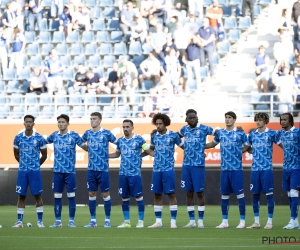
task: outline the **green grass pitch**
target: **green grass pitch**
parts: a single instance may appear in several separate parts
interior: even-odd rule
[[[34,206],[27,206],[25,210],[24,221],[24,228],[10,228],[16,221],[16,206],[0,206],[0,223],[2,227],[0,230],[0,250],[13,249],[127,249],[141,250],[154,249],[162,250],[171,249],[269,249],[277,248],[284,249],[290,248],[300,249],[300,244],[272,244],[270,245],[268,241],[262,244],[262,237],[272,238],[281,237],[293,237],[300,242],[300,230],[284,230],[281,228],[289,222],[289,210],[288,206],[276,206],[275,211],[272,230],[264,230],[263,228],[267,219],[267,210],[266,206],[262,206],[260,220],[262,229],[235,229],[239,222],[239,214],[237,206],[231,206],[229,214],[230,229],[217,229],[214,227],[221,223],[221,215],[220,206],[206,206],[205,217],[204,219],[205,229],[191,228],[181,228],[189,222],[187,211],[185,206],[180,206],[178,211],[177,222],[178,229],[170,229],[170,215],[168,206],[164,206],[163,215],[163,222],[164,228],[158,229],[149,229],[146,227],[155,222],[155,218],[152,206],[147,206],[145,214],[145,228],[139,229],[134,228],[137,221],[137,211],[136,206],[131,206],[131,222],[132,228],[128,229],[118,229],[117,226],[123,222],[123,218],[121,206],[113,206],[111,217],[112,228],[103,228],[104,212],[102,207],[97,207],[97,228],[84,228],[82,227],[90,221],[88,207],[77,207],[76,216],[75,221],[77,228],[68,228],[68,207],[64,206],[62,217],[63,227],[54,229],[48,227],[54,222],[53,207],[47,205],[44,209],[44,223],[47,228],[41,229],[37,228],[36,223],[36,215]],[[252,207],[248,206],[247,211],[246,226],[252,225],[253,221]],[[33,226],[29,228],[26,227],[27,222],[31,222]]]

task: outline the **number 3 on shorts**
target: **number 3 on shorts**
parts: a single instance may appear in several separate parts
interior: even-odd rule
[[[185,186],[185,181],[181,181],[181,188],[184,188]]]

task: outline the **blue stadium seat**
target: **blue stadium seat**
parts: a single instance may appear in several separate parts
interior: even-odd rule
[[[253,105],[249,104],[241,104],[240,109],[240,110],[242,117],[252,117],[253,115]]]
[[[103,43],[100,45],[99,54],[100,55],[108,55],[112,54],[112,45],[110,44]]]
[[[103,63],[103,67],[106,68],[112,67],[113,62],[116,60],[115,56],[113,56],[107,55],[109,56],[104,56]]]
[[[41,55],[34,55],[36,56],[31,56],[30,61],[30,62],[29,66],[33,68],[34,67],[40,67],[42,64],[42,59]]]
[[[102,104],[110,104],[111,102],[111,97],[109,96],[103,96],[101,95],[99,99],[99,103]]]
[[[203,0],[203,6],[208,6],[212,5],[212,0]]]
[[[79,105],[81,106],[74,106],[72,111],[71,113],[71,117],[74,118],[82,118],[84,116],[84,112],[85,110],[83,105]]]
[[[56,95],[55,96],[55,100],[56,104],[60,105],[61,104],[66,104],[67,102],[67,97],[63,95],[59,94],[58,94]]]
[[[0,105],[1,103],[0,107],[7,103],[8,103],[7,97],[6,93],[0,93]]]
[[[41,117],[44,118],[52,118],[54,115],[54,110],[52,106],[46,106],[44,107],[43,108],[43,109]]]
[[[202,79],[205,79],[209,77],[209,75],[207,67],[200,67],[200,75]]]
[[[220,61],[219,55],[215,52],[213,55],[213,65],[219,65],[219,61]]]
[[[6,9],[6,4],[10,2],[10,0],[2,0],[1,4],[1,8],[4,9]]]
[[[92,55],[91,57],[90,55],[88,62],[88,66],[92,68],[97,67],[99,66],[101,62],[100,61],[100,56],[98,55]]]
[[[52,43],[58,43],[58,44],[66,42],[65,41],[65,33],[60,31],[55,31],[54,33],[53,31],[53,36]]]
[[[239,17],[237,16],[242,16],[242,5],[236,5],[235,14],[235,16]]]
[[[16,74],[15,69],[11,69],[10,68],[6,69],[6,70],[3,77],[4,80],[9,81],[14,80],[16,78]]]
[[[108,35],[108,31],[97,31],[96,36],[96,42],[99,43],[105,43],[109,42]]]
[[[241,29],[248,29],[251,25],[251,21],[250,17],[242,17],[239,19],[239,23],[238,28]]]
[[[115,8],[113,7],[105,7],[104,11],[103,12],[103,17],[107,19],[111,19],[115,17]]]
[[[220,0],[218,1],[219,5],[227,5],[228,4],[228,0]]]
[[[269,5],[271,2],[271,0],[261,0],[257,3],[259,4],[264,5]]]
[[[19,93],[12,93],[12,95],[10,97],[10,104],[22,104],[23,102],[23,95]]]
[[[100,6],[103,7],[112,7],[113,5],[112,0],[100,0]]]
[[[28,80],[24,80],[26,81],[23,81],[20,92],[23,93],[27,93],[28,91],[29,85],[30,87],[30,82]]]
[[[133,62],[137,68],[138,67],[139,67],[141,63],[145,60],[145,57],[142,55],[138,56],[140,55],[137,55],[133,56]]]
[[[84,99],[85,99],[84,103],[87,104],[96,104],[97,102],[97,98],[95,94],[91,94],[87,93],[86,95],[85,93]]]
[[[88,114],[90,114],[94,112],[101,112],[100,106],[89,106],[88,109]]]
[[[23,64],[24,66],[28,66],[28,59],[27,55],[23,55]]]
[[[226,17],[224,21],[224,28],[227,29],[233,29],[237,28],[237,26],[236,17],[232,16],[228,17]]]
[[[148,43],[144,43],[142,46],[142,52],[144,55],[148,55],[149,53],[153,51],[153,47]]]
[[[43,44],[41,50],[41,55],[46,56],[48,56],[50,51],[52,50],[53,46],[52,44]]]
[[[130,113],[129,106],[118,106],[118,113],[117,115],[119,118],[123,118],[130,117]]]
[[[38,55],[39,53],[39,45],[37,44],[29,44],[27,47],[27,52],[26,54],[30,56],[33,55]]]
[[[48,28],[47,19],[42,19],[41,25],[41,29],[38,28],[38,25],[36,21],[35,26],[35,31],[40,31],[38,32],[43,31],[48,31]]]
[[[110,42],[113,43],[118,43],[122,41],[123,33],[122,31],[112,31],[111,33]]]
[[[113,18],[115,19],[109,19],[107,25],[107,30],[112,30],[110,31],[115,30],[119,30],[119,19]]]
[[[95,0],[86,0],[85,3],[86,6],[89,7],[95,7],[97,5],[97,1]]]
[[[66,54],[65,56],[60,56],[60,58],[62,65],[64,65],[66,67],[70,67],[71,65],[71,59],[70,55]]]
[[[86,44],[85,49],[85,55],[95,55],[97,53],[97,49],[96,44],[92,44],[88,43],[90,44]]]
[[[79,42],[79,32],[77,31],[73,31],[69,33],[66,40],[67,43],[75,43]]]
[[[99,66],[97,68],[96,66],[93,70],[94,73],[98,73],[100,76],[104,76],[104,71],[103,67]]]
[[[230,5],[241,5],[242,4],[242,0],[230,0]]]
[[[257,4],[255,4],[254,7],[254,16],[259,16],[261,12],[261,5]]]
[[[82,46],[81,44],[72,44],[70,50],[70,55],[74,55],[73,56],[77,55],[81,55],[83,53]]]
[[[46,31],[40,31],[39,34],[37,42],[40,43],[50,43],[51,41],[51,39],[50,32]]]
[[[5,82],[0,80],[0,93],[6,92],[5,91]]]
[[[125,43],[121,42],[119,43],[115,43],[114,48],[113,54],[116,55],[126,55],[127,53],[127,51]]]
[[[101,14],[101,8],[97,7],[93,7],[92,9],[91,7],[90,14],[90,19],[95,19],[99,18],[99,17]]]
[[[57,44],[56,48],[57,54],[60,56],[69,54],[68,53],[68,45],[63,43],[61,44]]]
[[[24,114],[24,107],[22,106],[14,106],[13,109],[11,117],[15,119],[18,119],[23,118]]]
[[[115,114],[114,107],[113,107],[109,105],[110,106],[104,106],[103,109],[103,114],[102,112],[103,117],[108,118],[114,117]]]
[[[219,42],[218,47],[218,54],[224,55],[229,53],[231,48],[230,45],[229,41],[227,40],[222,40],[224,41]]]
[[[142,90],[143,90],[148,92],[153,86],[153,81],[151,80],[144,80],[142,83],[142,88],[141,86]]]
[[[139,113],[142,113],[143,111],[143,106],[134,105],[132,110],[133,114],[132,116],[135,117],[137,117]]]
[[[31,72],[29,68],[23,68],[20,72],[18,78],[20,80],[28,80],[30,77]]]
[[[77,105],[82,104],[82,96],[78,94],[72,94],[74,95],[70,95],[69,98],[69,104],[73,105]]]
[[[52,1],[53,0],[44,0],[44,7],[49,7],[47,8],[51,7]]]
[[[39,106],[29,106],[27,112],[27,114],[29,114],[35,117],[35,118],[39,117],[39,113],[40,111]]]
[[[47,105],[51,103],[52,103],[52,100],[51,96],[47,93],[41,93],[39,97],[40,97],[40,102],[41,106],[43,104]]]
[[[60,23],[59,25],[59,20],[57,19],[50,19],[49,22],[49,26],[48,30],[51,31],[58,31],[59,27]]]
[[[80,56],[75,56],[73,62],[73,66],[76,67],[81,64],[85,65],[86,60],[85,55],[78,55]]]
[[[70,116],[70,107],[68,106],[58,106],[57,113],[58,116],[62,114],[66,114],[66,115]]]
[[[105,23],[104,18],[97,18],[99,19],[95,19],[93,22],[92,29],[94,31],[98,31],[105,30]]]
[[[132,41],[129,46],[129,53],[127,54],[132,55],[141,55],[142,53],[142,47],[140,42],[134,42]]]
[[[229,30],[228,40],[232,42],[239,41],[241,38],[241,31],[238,29],[233,29]]]
[[[232,15],[232,6],[230,5],[223,5],[222,8],[223,12],[223,16],[226,17],[228,17]]]
[[[8,118],[9,116],[9,108],[10,110],[9,106],[0,106],[0,118]]]
[[[63,80],[74,80],[74,72],[73,68],[66,68],[63,72]]]
[[[82,37],[81,42],[84,43],[90,43],[94,41],[94,33],[91,31],[83,31],[82,33]]]
[[[25,31],[25,32],[24,34],[26,43],[31,43],[36,42],[35,31]]]

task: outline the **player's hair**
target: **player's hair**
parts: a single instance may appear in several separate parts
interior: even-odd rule
[[[35,119],[34,116],[30,115],[25,115],[24,118],[24,122],[26,118],[31,118],[33,121],[34,123]]]
[[[125,119],[124,121],[123,119],[123,123],[128,122],[132,125],[130,126],[133,126],[133,121],[129,119]]]
[[[193,113],[197,115],[197,111],[193,109],[188,109],[186,112],[186,116],[188,116],[188,114]]]
[[[225,113],[225,118],[227,114],[228,115],[232,117],[232,118],[236,120],[237,116],[236,115],[233,111],[229,111]]]
[[[66,120],[68,124],[70,119],[69,116],[65,114],[61,114],[61,115],[57,117],[57,121],[58,120],[61,118]]]
[[[255,113],[254,120],[255,121],[256,121],[260,118],[263,119],[264,123],[267,124],[269,123],[269,115],[266,113],[261,112],[256,114]]]
[[[289,116],[289,121],[292,127],[293,125],[294,127],[294,118],[292,114],[288,113],[284,113],[280,115],[280,124],[281,122],[281,118],[284,114],[285,115]]]
[[[163,121],[164,126],[169,126],[171,124],[171,120],[169,116],[165,114],[159,113],[158,113],[154,115],[152,119],[152,124],[155,125],[157,120],[159,119]]]
[[[102,114],[99,112],[93,112],[93,114],[92,112],[90,116],[95,116],[99,117],[100,120],[102,120]]]

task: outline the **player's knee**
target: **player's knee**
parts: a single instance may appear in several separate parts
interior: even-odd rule
[[[105,192],[101,193],[101,194],[103,198],[103,199],[107,197],[110,197],[110,193],[108,192]]]
[[[292,197],[298,197],[299,193],[299,191],[295,189],[291,189],[290,192],[290,197],[294,198]]]
[[[54,196],[54,198],[59,199],[63,198],[62,197],[62,193],[55,193]]]
[[[273,192],[268,192],[270,193],[266,193],[266,196],[271,195],[273,195]]]
[[[244,197],[244,193],[237,195],[237,199],[245,198]]]
[[[231,197],[228,195],[222,195],[221,198],[224,199],[229,199]]]
[[[104,197],[103,195],[103,200],[106,201],[112,200],[111,199],[110,195]]]
[[[97,193],[95,192],[89,192],[89,197],[96,197],[97,195]]]
[[[71,193],[67,193],[67,197],[70,198],[75,197],[75,192],[69,192]]]
[[[143,200],[143,196],[138,196],[140,197],[136,197],[136,201],[142,201]]]
[[[186,194],[188,199],[193,199],[193,192],[189,191],[188,190]]]

